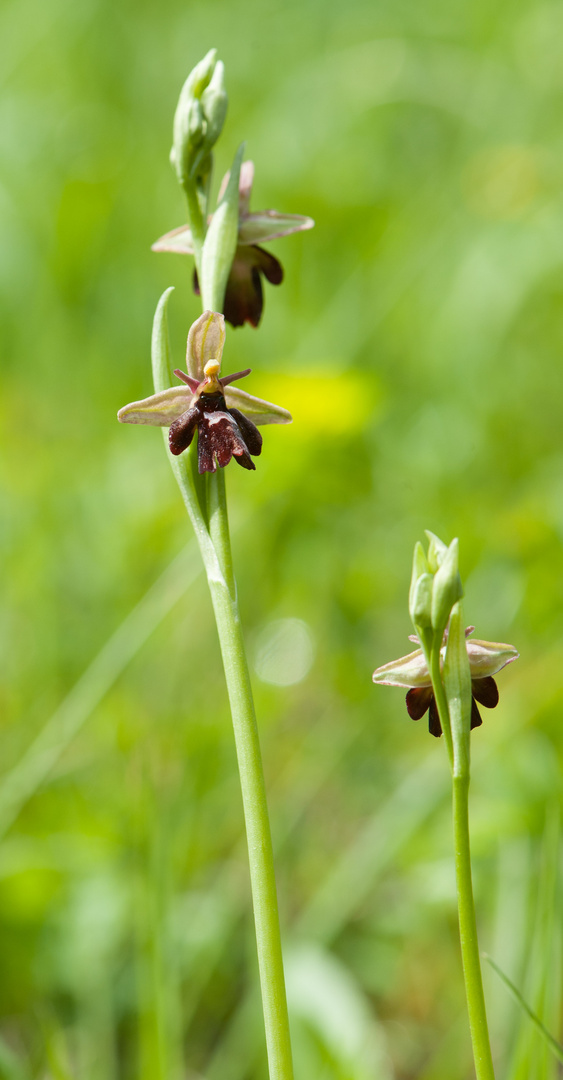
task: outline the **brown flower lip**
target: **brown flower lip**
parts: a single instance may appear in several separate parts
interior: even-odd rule
[[[177,456],[190,446],[196,429],[198,433],[198,473],[215,472],[218,464],[222,469],[233,459],[244,468],[254,471],[255,465],[250,456],[259,456],[262,448],[262,437],[255,424],[238,409],[227,407],[223,391],[228,384],[249,374],[250,369],[219,379],[214,375],[199,383],[177,368],[174,373],[194,391],[194,398],[190,408],[169,426],[169,446],[171,453]]]
[[[241,326],[246,322],[256,328],[260,322],[264,303],[262,276],[271,284],[278,285],[283,281],[283,269],[278,259],[261,247],[254,245],[247,246],[239,245],[236,249],[235,255],[227,283],[223,307],[225,316],[234,328]],[[200,292],[197,270],[193,271],[193,285],[194,293],[199,296]]]
[[[409,716],[416,721],[422,718],[428,710],[429,713],[429,732],[434,736],[439,738],[442,734],[442,729],[434,694],[431,687],[416,687],[410,689],[406,695],[406,705]],[[481,679],[471,679],[472,688],[471,729],[483,725],[477,702],[483,706],[493,709],[499,702],[499,692],[495,679],[491,676]]]

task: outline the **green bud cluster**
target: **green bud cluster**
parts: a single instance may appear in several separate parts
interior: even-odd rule
[[[224,81],[224,66],[216,57],[216,50],[212,49],[190,73],[181,91],[174,119],[173,142],[170,158],[182,186],[198,180],[203,183],[211,171],[211,151],[221,132],[224,123],[228,102]]]
[[[448,548],[434,533],[426,532],[429,539],[428,553],[425,553],[421,543],[415,545],[412,576],[409,597],[409,611],[413,624],[425,651],[429,651],[433,641],[437,640],[440,644],[453,607],[464,595],[458,568],[458,540],[454,539]]]

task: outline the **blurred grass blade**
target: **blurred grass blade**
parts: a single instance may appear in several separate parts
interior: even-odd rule
[[[31,1074],[27,1068],[10,1048],[4,1040],[0,1036],[0,1080],[30,1080]]]
[[[558,1060],[563,1063],[563,1045],[559,1043],[547,1029],[535,1012],[530,1007],[516,987],[508,977],[488,954],[482,953],[483,957],[494,970],[510,992],[514,999],[528,1016],[538,1031],[542,1036]]]
[[[4,835],[18,816],[25,804],[45,780],[62,754],[123,671],[162,620],[201,573],[200,559],[196,542],[192,541],[179,553],[109,639],[26,751],[20,761],[2,780],[0,786],[0,837]]]
[[[393,1073],[387,1050],[387,1042],[383,1028],[368,998],[353,973],[336,957],[319,945],[306,943],[289,950],[286,961],[288,993],[292,1006],[292,1018],[297,1019],[314,1033],[319,1055],[319,1069],[327,1057],[334,1062],[336,1075],[361,1080],[375,1077],[379,1080],[391,1080]]]
[[[301,941],[308,940],[328,946],[347,924],[354,912],[364,901],[380,875],[425,823],[432,812],[448,792],[449,780],[447,771],[435,755],[429,755],[421,765],[412,770],[400,785],[372,815],[350,848],[345,850],[334,868],[329,871],[293,928],[293,932]],[[245,1019],[251,1012],[250,994],[243,999],[231,1018],[219,1047],[210,1058],[205,1067],[206,1080],[225,1080],[225,1070],[228,1069],[228,1080],[240,1080],[258,1057],[260,1032],[245,1026]],[[244,1029],[247,1036],[243,1039],[241,1033]],[[293,1008],[290,998],[290,1013]]]

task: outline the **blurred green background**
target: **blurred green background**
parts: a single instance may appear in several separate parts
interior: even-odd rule
[[[168,284],[175,361],[182,364],[187,328],[199,312],[187,258],[150,254],[150,243],[185,219],[182,196],[168,162],[174,107],[187,71],[214,45],[225,63],[231,105],[216,156],[215,190],[241,138],[257,168],[252,206],[313,215],[317,229],[268,246],[284,263],[286,283],[267,290],[262,326],[228,332],[224,371],[252,366],[248,389],[292,408],[293,427],[268,429],[256,474],[227,470],[233,539],[270,795],[298,1080],[465,1080],[473,1076],[459,959],[445,747],[408,719],[400,691],[372,686],[372,668],[408,651],[407,594],[413,545],[426,528],[460,540],[467,615],[481,637],[514,642],[522,659],[500,676],[501,705],[475,734],[472,816],[476,892],[482,945],[515,980],[556,1035],[561,1021],[559,886],[563,663],[563,206],[563,7],[558,3],[416,0],[239,0],[138,0],[9,0],[0,10],[0,293],[2,336],[0,931],[0,1076],[6,1080],[264,1080],[266,1071],[241,805],[225,689],[206,587],[158,430],[118,426],[117,408],[150,392],[149,341],[155,303]],[[485,973],[498,1078],[552,1080],[559,1073],[493,973]]]

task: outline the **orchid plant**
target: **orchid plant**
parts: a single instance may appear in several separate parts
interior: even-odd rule
[[[242,163],[243,146],[237,151],[232,168],[222,184],[215,214],[208,215],[214,147],[223,127],[227,105],[223,66],[212,49],[190,74],[181,92],[175,116],[171,160],[187,199],[188,223],[155,243],[154,250],[193,254],[196,263],[194,284],[205,311],[188,330],[186,371],[172,367],[167,328],[167,307],[172,289],[166,290],[158,304],[153,324],[152,361],[155,394],[124,406],[118,413],[120,422],[163,426],[167,452],[203,556],[217,625],[233,721],[248,846],[260,978],[269,1068],[272,1080],[292,1080],[293,1072],[272,845],[258,732],[239,612],[229,533],[224,470],[232,459],[247,470],[255,470],[254,460],[262,451],[262,437],[257,426],[291,422],[290,412],[232,384],[250,374],[250,370],[220,375],[225,338],[225,318],[237,327],[247,321],[257,327],[263,308],[261,274],[277,285],[284,275],[278,260],[257,244],[272,238],[313,227],[311,218],[268,211],[251,215],[249,201],[254,169],[250,162]]]
[[[448,547],[433,533],[428,532],[429,545],[427,554],[419,542],[415,548],[409,607],[415,634],[409,639],[420,646],[416,651],[378,667],[373,674],[373,681],[380,685],[398,686],[407,689],[406,703],[409,716],[416,721],[429,712],[429,732],[436,737],[444,735],[452,776],[454,842],[460,937],[469,1021],[477,1080],[495,1080],[483,988],[472,881],[468,807],[470,776],[470,732],[483,723],[477,704],[493,709],[500,699],[494,675],[520,656],[513,645],[470,639],[474,627],[465,628],[461,602],[463,591],[458,568],[458,541],[454,540]]]

